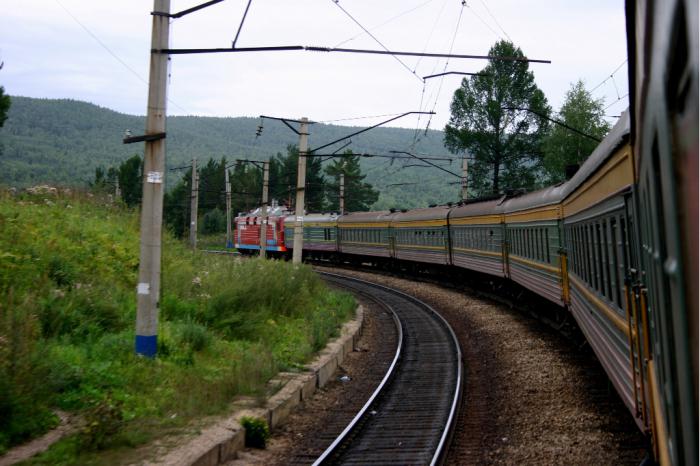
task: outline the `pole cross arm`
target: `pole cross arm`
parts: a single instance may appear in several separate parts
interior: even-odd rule
[[[204,3],[190,8],[177,13],[171,14],[160,12],[152,12],[151,15],[156,16],[163,16],[171,18],[180,18],[186,15],[200,10],[215,4],[216,4],[221,2],[225,0],[211,0]]]
[[[369,127],[358,131],[343,137],[321,146],[315,148],[310,150],[309,152],[312,153],[324,148],[328,147],[337,143],[380,126],[403,117],[412,114],[425,114],[434,115],[436,112],[413,111],[402,114]]]
[[[137,136],[131,136],[123,138],[123,144],[128,144],[140,142],[151,142],[162,139],[166,138],[166,132],[161,132],[157,133]]]

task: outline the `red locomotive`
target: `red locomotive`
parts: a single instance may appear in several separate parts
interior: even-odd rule
[[[241,214],[235,218],[234,229],[234,247],[242,254],[252,255],[260,251],[261,224],[266,230],[266,251],[275,255],[283,255],[287,250],[284,239],[284,221],[286,216],[290,214],[286,207],[274,205],[268,209],[267,217],[264,221],[261,214],[262,208],[257,208],[247,213]]]

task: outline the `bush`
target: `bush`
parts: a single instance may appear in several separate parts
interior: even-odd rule
[[[224,212],[217,208],[215,208],[205,214],[202,221],[202,225],[201,232],[204,234],[209,234],[218,233],[226,231],[226,216]]]
[[[241,417],[241,424],[245,429],[245,445],[248,447],[264,449],[266,447],[266,443],[270,436],[269,428],[266,421],[260,418],[248,417]]]

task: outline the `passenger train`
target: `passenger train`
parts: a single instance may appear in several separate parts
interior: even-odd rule
[[[662,465],[698,464],[698,2],[676,0],[661,2],[627,1],[630,107],[572,178],[563,183],[531,193],[507,195],[422,209],[334,214],[310,214],[303,217],[304,255],[343,261],[359,261],[389,267],[421,266],[469,270],[510,280],[552,302],[574,317],[639,428],[650,437],[655,459]],[[268,218],[266,240],[268,251],[283,256],[293,249],[293,216],[280,211]],[[254,214],[236,218],[236,247],[243,251],[259,250],[260,216]]]

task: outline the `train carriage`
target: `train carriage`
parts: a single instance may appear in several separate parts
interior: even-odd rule
[[[391,211],[377,211],[375,212],[360,212],[343,215],[338,220],[339,251],[346,254],[384,258],[393,258],[390,229],[390,225],[396,214]]]
[[[336,252],[338,248],[337,239],[337,228],[338,214],[333,213],[327,214],[312,214],[303,215],[303,246],[304,254],[314,257],[322,257]],[[294,246],[294,225],[296,216],[286,216],[284,223],[285,239],[285,245],[288,250],[293,250]]]
[[[502,277],[505,276],[505,267],[503,250],[504,246],[504,233],[502,209],[500,205],[503,200],[502,195],[496,199],[467,203],[450,210],[448,217],[451,252],[450,263],[455,266]]]
[[[634,179],[632,152],[629,142],[629,115],[625,113],[605,139],[595,150],[572,179],[566,184],[563,202],[565,244],[569,263],[570,309],[622,399],[633,414],[641,428],[644,421],[637,415],[640,406],[646,403],[640,381],[640,353],[634,337],[638,332],[630,328],[633,311],[630,306],[628,282],[630,272],[635,266],[635,260],[631,253],[632,214],[630,205]]]
[[[507,277],[540,295],[560,305],[565,305],[567,292],[566,273],[566,260],[561,253],[563,244],[560,237],[562,216],[560,203],[562,196],[563,185],[558,185],[506,200],[502,205],[506,239],[505,258],[505,272]]]
[[[649,403],[640,414],[647,419],[654,438],[655,453],[661,464],[698,464],[698,113],[698,4],[697,0],[637,1],[627,0],[626,5],[632,123],[631,134],[634,149],[636,185],[635,193],[636,217],[640,219],[638,243],[635,248],[642,271],[631,284],[633,303],[640,310],[637,319],[644,332],[640,345],[646,377],[641,378]]]
[[[410,210],[396,214],[390,224],[393,246],[393,255],[394,259],[445,265],[449,264],[449,236],[447,218],[449,211],[449,206],[439,206],[430,208]]]

